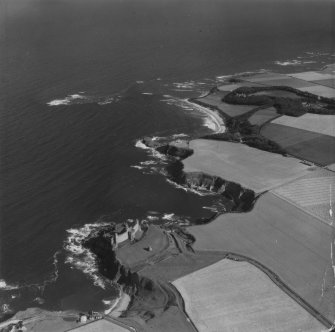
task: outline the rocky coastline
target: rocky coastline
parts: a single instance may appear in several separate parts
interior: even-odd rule
[[[172,157],[169,164],[166,168],[168,178],[177,184],[187,188],[215,193],[221,196],[225,207],[224,212],[247,212],[251,210],[257,198],[254,191],[244,187],[237,183],[215,176],[201,172],[184,172],[182,160],[192,155],[193,151],[189,146],[187,141],[170,142],[161,144],[147,137],[142,139],[142,143],[149,147],[154,149],[161,153]]]

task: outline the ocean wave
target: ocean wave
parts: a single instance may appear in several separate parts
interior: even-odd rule
[[[68,105],[74,102],[81,100],[85,100],[87,98],[81,94],[71,94],[73,95],[69,95],[62,99],[56,99],[51,101],[46,104],[49,106],[55,106],[64,105]]]
[[[204,206],[201,208],[206,209],[210,211],[216,213],[220,211],[214,206]]]
[[[182,133],[178,134],[176,134],[172,135],[172,139],[173,138],[176,139],[174,138],[188,137],[189,135]]]
[[[275,64],[281,66],[301,66],[301,65],[317,63],[317,61],[307,60],[303,60],[303,58],[301,57],[298,58],[301,60],[294,59],[296,60],[279,61],[275,61]]]
[[[300,60],[288,60],[286,61],[277,61],[273,62],[277,65],[282,66],[289,66],[302,65],[303,62]]]
[[[159,220],[159,217],[157,216],[148,215],[146,218],[151,221],[154,221]]]
[[[179,184],[167,178],[166,177],[166,181],[170,184],[174,186],[175,188],[180,189],[186,192],[190,192],[200,196],[206,196],[211,195],[213,194],[207,191],[201,191],[194,188],[187,187]]]
[[[78,104],[95,103],[99,105],[104,105],[116,102],[120,100],[121,96],[120,94],[115,94],[108,96],[99,96],[85,95],[85,91],[84,93],[83,91],[78,93],[66,96],[65,98],[59,99],[55,99],[47,103],[48,106],[54,106],[71,105]]]
[[[141,170],[145,168],[138,165],[132,165],[129,167]]]
[[[175,214],[173,213],[167,214],[169,213],[165,213],[162,217],[163,220],[174,220],[175,216]]]
[[[69,264],[89,276],[93,280],[93,284],[104,289],[106,288],[106,279],[102,277],[99,273],[95,255],[89,250],[82,245],[83,240],[89,236],[89,235],[99,231],[102,227],[110,225],[104,222],[98,222],[96,223],[85,224],[83,227],[68,229],[67,231],[68,235],[66,241],[65,239],[64,248],[68,254],[65,260],[65,263]]]
[[[4,279],[0,279],[0,289],[3,290],[9,290],[18,289],[19,287],[20,286],[8,284]]]
[[[221,83],[228,80],[229,79],[234,77],[238,77],[249,76],[251,75],[264,73],[268,71],[269,70],[265,69],[262,68],[254,71],[250,71],[240,72],[228,75],[224,75],[216,76],[216,81],[218,81]]]
[[[213,114],[214,113],[207,108],[191,102],[187,99],[183,99],[175,97],[173,97],[169,95],[164,95],[165,99],[161,100],[167,103],[167,104],[176,106],[186,111],[191,111],[199,113],[203,115],[203,125],[208,128],[214,131],[221,130],[221,125]]]
[[[164,155],[157,151],[156,149],[149,147],[143,143],[141,139],[140,139],[136,141],[135,146],[135,147],[146,150],[149,154],[150,155],[155,158],[160,160],[161,161],[165,161],[167,160],[167,156]],[[159,137],[155,138],[158,139],[158,138]]]
[[[204,121],[203,125],[208,128],[212,130],[212,131],[216,131],[217,127],[216,123],[212,121],[214,120],[207,118]]]

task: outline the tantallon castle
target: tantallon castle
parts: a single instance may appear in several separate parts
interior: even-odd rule
[[[117,249],[119,245],[128,240],[132,243],[136,238],[140,237],[143,231],[141,226],[139,220],[131,221],[129,220],[125,222],[126,223],[116,225],[111,237],[111,242],[113,249]]]

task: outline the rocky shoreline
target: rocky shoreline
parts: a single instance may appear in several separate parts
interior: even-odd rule
[[[185,159],[193,154],[193,150],[189,146],[189,142],[184,140],[183,141],[179,140],[161,144],[147,137],[142,139],[142,143],[149,147],[154,149],[159,152],[172,157],[169,164],[166,168],[168,179],[184,187],[214,193],[220,195],[225,207],[224,212],[247,212],[251,210],[257,198],[255,193],[252,189],[245,188],[239,184],[222,178],[201,172],[184,172],[182,160]]]

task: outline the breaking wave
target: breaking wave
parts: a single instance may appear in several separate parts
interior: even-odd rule
[[[17,289],[20,287],[16,285],[11,285],[7,283],[4,279],[0,279],[0,290],[10,290]]]
[[[93,280],[93,284],[104,289],[106,288],[106,279],[102,277],[99,273],[95,255],[89,250],[83,247],[82,242],[91,234],[97,232],[104,226],[108,226],[110,224],[103,222],[98,222],[96,223],[86,224],[83,226],[78,228],[74,228],[67,230],[68,235],[66,239],[64,244],[64,248],[67,252],[67,256],[65,260],[65,263],[69,264],[89,276]]]
[[[210,111],[206,108],[197,104],[193,103],[186,99],[182,99],[170,96],[171,95],[164,95],[165,99],[161,100],[169,105],[173,105],[178,107],[186,111],[191,111],[198,114],[199,116],[199,112],[202,116],[203,118],[203,125],[213,131],[219,130],[220,126],[221,127],[213,115],[211,115]]]
[[[80,104],[95,103],[99,105],[104,105],[116,102],[120,100],[121,96],[120,94],[113,95],[109,96],[98,96],[86,95],[85,92],[80,92],[75,94],[69,95],[64,98],[59,99],[55,99],[47,103],[48,106],[59,106]]]
[[[213,193],[208,191],[195,189],[196,188],[192,188],[185,186],[181,185],[173,181],[168,178],[166,178],[166,181],[170,184],[174,186],[175,188],[180,189],[186,192],[190,192],[200,196],[206,196],[213,195]]]
[[[71,94],[73,95],[68,95],[68,96],[62,99],[56,99],[51,101],[46,104],[49,106],[54,106],[65,105],[69,105],[73,103],[79,103],[79,101],[82,101],[86,99],[86,97],[81,94]]]

